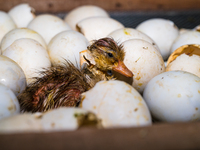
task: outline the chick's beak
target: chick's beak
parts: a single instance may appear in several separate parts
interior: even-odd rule
[[[133,73],[128,69],[122,61],[118,61],[118,65],[113,67],[112,69],[117,72],[127,77],[133,77]]]

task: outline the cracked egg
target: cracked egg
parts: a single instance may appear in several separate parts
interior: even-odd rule
[[[185,45],[180,47],[173,52],[168,59],[167,64],[166,71],[179,70],[186,71],[194,74],[200,77],[200,45],[194,44],[192,45]]]

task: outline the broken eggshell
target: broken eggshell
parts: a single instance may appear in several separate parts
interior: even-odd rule
[[[144,33],[154,40],[155,42],[158,46],[160,50],[162,56],[164,60],[167,60],[170,54],[170,50],[171,46],[174,41],[178,36],[179,34],[179,30],[175,24],[171,21],[166,19],[160,18],[154,18],[147,20],[139,24],[136,28],[138,30]]]
[[[12,90],[6,86],[0,83],[0,120],[7,117],[21,113],[20,112],[20,106],[17,98]]]
[[[8,47],[16,40],[22,38],[28,38],[33,39],[37,41],[46,49],[47,49],[46,43],[45,42],[43,38],[43,37],[33,30],[26,28],[18,28],[14,29],[7,33],[3,38],[1,42],[0,46],[2,50],[2,52]]]
[[[92,5],[85,5],[77,7],[76,8],[72,10],[68,13],[66,15],[64,18],[64,20],[73,30],[77,30],[76,28],[76,24],[80,21],[86,18],[93,17],[101,16],[104,17],[109,17],[109,15],[105,10],[100,7]]]
[[[167,64],[166,71],[179,70],[186,71],[194,74],[200,77],[200,46],[198,45],[192,44],[194,45],[185,45],[180,47],[172,53],[168,59]]]
[[[8,13],[12,18],[17,26],[19,28],[23,27],[27,27],[27,26],[31,20],[33,20],[35,17],[35,10],[26,3],[22,3],[20,4],[19,4],[10,9]]]
[[[108,81],[101,81],[96,84],[92,89],[82,94],[82,98],[81,107],[94,113],[101,121],[103,128],[124,127],[129,127],[142,126],[151,125],[152,122],[151,119],[150,113],[146,104],[142,97],[133,87],[126,83],[122,81],[115,80],[112,80]]]
[[[28,24],[27,28],[29,28],[35,31],[41,35],[44,39],[47,45],[48,45],[49,41],[57,34],[63,31],[67,30],[71,30],[70,26],[66,23],[60,18],[54,15],[48,14],[42,14],[37,16]]]
[[[184,122],[191,121],[200,120],[200,78],[195,75],[188,72],[182,71],[169,71],[158,75],[149,81],[143,92],[143,97],[149,108],[153,117],[161,121],[170,122]]]
[[[114,19],[107,17],[92,17],[84,19],[77,23],[77,30],[85,36],[88,40],[90,42],[94,40],[106,37],[112,32],[115,30],[122,28],[124,28],[123,24],[122,24],[118,21]]]
[[[146,41],[142,40],[134,39],[130,39],[132,40],[128,40],[122,43],[126,54],[124,60],[124,64],[129,68],[127,69],[131,70],[134,75],[133,78],[133,82],[131,83],[130,84],[141,93],[142,93],[147,83],[155,76],[165,71],[165,66],[164,61],[160,53],[153,45]],[[122,78],[119,80],[124,80],[127,78]]]
[[[64,31],[58,34],[49,42],[48,47],[48,51],[50,58],[51,61],[54,66],[61,64],[63,64],[65,61],[66,63],[65,59],[70,61],[71,62],[78,68],[80,68],[80,63],[79,52],[80,52],[87,49],[87,47],[89,44],[88,40],[80,33],[76,31],[70,30],[68,31]]]
[[[3,84],[9,88],[14,92],[16,96],[22,92],[26,87],[26,78],[24,73],[20,66],[14,61],[6,56],[0,55],[0,83]]]
[[[29,84],[33,81],[33,77],[38,77],[40,76],[39,72],[46,68],[50,67],[51,65],[50,59],[47,51],[40,43],[32,39],[24,38],[14,41],[5,51],[4,51],[2,55],[6,56],[15,61],[23,70],[25,74],[27,80],[27,84]]]

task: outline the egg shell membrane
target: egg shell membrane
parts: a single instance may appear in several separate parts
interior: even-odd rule
[[[180,47],[173,52],[168,59],[167,64],[167,66],[172,62],[175,60],[176,60],[177,57],[183,55],[181,54],[185,54],[189,56],[196,55],[200,56],[200,45],[192,44],[194,45],[184,45]]]

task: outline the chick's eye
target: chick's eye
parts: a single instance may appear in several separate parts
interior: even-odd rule
[[[113,56],[113,54],[112,53],[108,53],[107,52],[108,56],[112,58]]]
[[[109,71],[108,69],[107,74],[111,76],[113,75],[113,72],[110,70]]]

